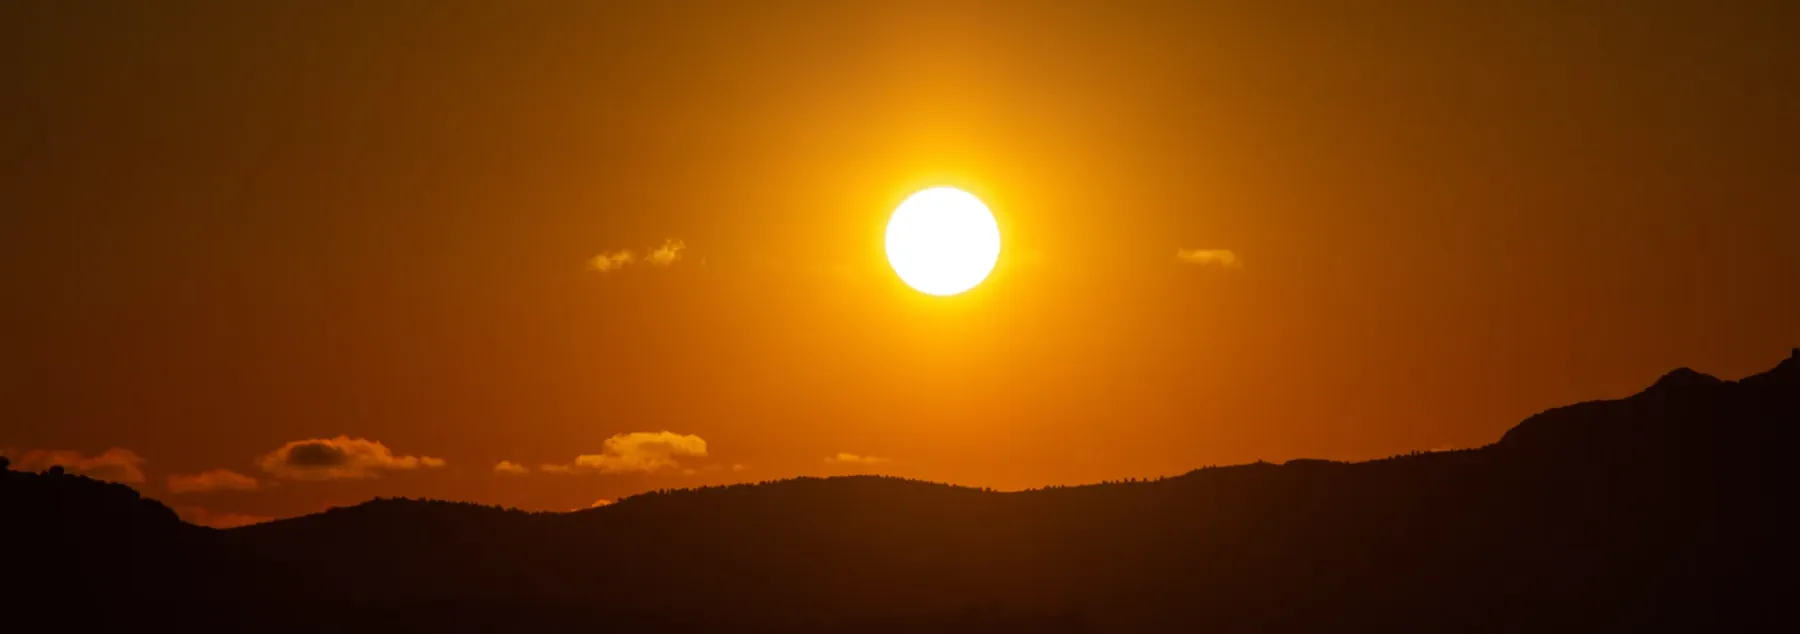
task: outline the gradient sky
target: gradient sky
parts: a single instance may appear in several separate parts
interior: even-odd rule
[[[1775,365],[1800,338],[1800,26],[1794,2],[1002,2],[22,2],[0,5],[0,449],[119,478],[205,522],[300,514],[385,494],[564,510],[649,489],[867,471],[1006,489],[1180,473],[1196,466],[1305,457],[1356,459],[1491,442],[1515,422],[1547,407],[1632,393],[1678,365],[1734,378]],[[880,241],[886,216],[908,193],[933,184],[964,187],[994,208],[1006,242],[996,274],[966,295],[937,299],[905,288],[884,263]],[[629,249],[636,262],[600,272],[592,258]],[[1229,250],[1235,262],[1179,257],[1182,250]],[[528,473],[496,474],[503,459]]]

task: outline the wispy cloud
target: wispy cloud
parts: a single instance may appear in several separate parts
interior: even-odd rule
[[[529,468],[521,464],[511,462],[503,459],[492,468],[493,473],[497,475],[512,476],[520,476],[529,474]]]
[[[681,253],[686,247],[685,242],[677,239],[669,239],[661,246],[653,250],[645,257],[645,261],[656,265],[665,266],[672,264],[681,258]]]
[[[572,512],[577,512],[595,508],[599,508],[604,506],[608,506],[614,503],[614,500],[604,499],[599,499],[585,507],[578,507],[569,510]]]
[[[587,262],[587,268],[600,273],[607,273],[619,270],[638,263],[644,263],[664,267],[669,266],[681,260],[687,247],[685,241],[678,239],[667,239],[661,246],[645,249],[641,258],[635,250],[623,249],[607,252],[602,252],[590,258]]]
[[[664,470],[678,470],[682,468],[676,457],[706,457],[708,453],[705,440],[696,435],[684,435],[666,431],[656,432],[637,432],[615,435],[603,441],[602,452],[597,454],[585,454],[577,456],[572,463],[564,465],[550,464],[539,467],[542,472],[564,474],[584,472],[594,472],[606,474],[635,472],[652,473]]]
[[[824,459],[824,463],[842,465],[846,464],[865,465],[875,465],[893,462],[888,458],[844,452],[840,452]]]
[[[444,466],[445,461],[439,458],[422,456],[396,455],[382,443],[366,439],[339,436],[331,439],[313,439],[290,442],[260,458],[258,463],[263,471],[277,478],[292,480],[322,480],[376,478],[384,471],[401,471]]]
[[[168,476],[167,489],[174,494],[205,492],[223,490],[256,490],[260,485],[256,479],[228,469],[213,469],[194,474],[180,474]]]
[[[23,471],[42,471],[54,466],[61,466],[66,472],[106,481],[129,484],[143,483],[146,479],[141,468],[146,460],[131,450],[113,447],[97,455],[87,456],[78,451],[70,450],[33,450],[21,452],[11,448],[0,450],[0,454],[11,460],[13,469]]]
[[[1234,251],[1223,249],[1178,249],[1175,256],[1177,261],[1184,263],[1198,265],[1216,265],[1222,268],[1231,269],[1242,268],[1242,262]]]
[[[272,521],[273,517],[226,512],[214,512],[199,506],[178,506],[173,509],[182,520],[192,524],[220,529],[226,529]]]
[[[627,266],[635,261],[635,254],[629,250],[620,250],[615,252],[598,254],[589,259],[588,264],[589,268],[601,273],[609,272]]]

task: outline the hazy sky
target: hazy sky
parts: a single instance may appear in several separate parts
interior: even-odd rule
[[[21,2],[0,5],[0,445],[18,462],[64,462],[135,485],[194,517],[285,516],[389,494],[562,510],[655,488],[865,471],[1000,488],[1175,474],[1201,465],[1304,457],[1354,459],[1491,442],[1519,419],[1554,405],[1631,394],[1678,365],[1733,378],[1771,366],[1800,342],[1800,12],[1792,2],[958,2]],[[906,194],[929,185],[957,185],[983,198],[999,217],[1005,246],[995,275],[967,295],[937,299],[905,288],[882,260],[882,224]],[[593,258],[624,250],[634,261],[600,271]]]

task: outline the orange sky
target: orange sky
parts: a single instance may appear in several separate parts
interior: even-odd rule
[[[1800,13],[1776,2],[1558,3],[1169,2],[509,3],[470,2],[105,4],[11,3],[0,9],[1,159],[0,449],[75,462],[121,448],[94,466],[158,498],[220,517],[285,516],[392,494],[563,510],[656,488],[868,470],[1000,489],[1170,474],[1204,465],[1310,457],[1353,459],[1492,441],[1517,420],[1549,406],[1631,393],[1684,364],[1731,379],[1775,364],[1800,335]],[[1005,242],[998,270],[977,290],[946,300],[907,290],[882,261],[882,223],[908,192],[939,183],[973,191],[997,213]],[[589,259],[626,248],[641,256],[674,238],[686,246],[675,261],[595,271]],[[1181,249],[1231,250],[1240,267],[1179,261]],[[841,452],[886,460],[872,465],[827,462]],[[665,431],[681,439],[648,444],[628,433]],[[526,475],[495,475],[500,460],[525,465]]]

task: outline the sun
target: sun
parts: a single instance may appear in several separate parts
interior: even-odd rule
[[[887,226],[885,243],[888,260],[897,275],[912,288],[935,296],[951,296],[967,291],[986,279],[996,264],[1000,250],[1000,234],[995,218],[985,204],[973,195],[952,187],[934,187],[914,193],[896,208]]]

